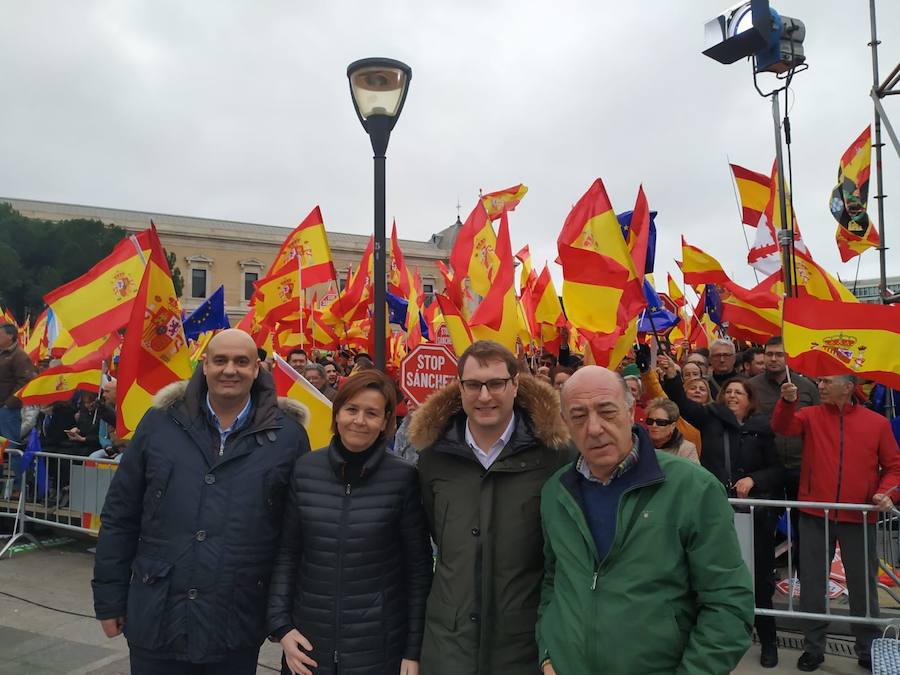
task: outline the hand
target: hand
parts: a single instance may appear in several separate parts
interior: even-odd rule
[[[548,661],[542,666],[542,671],[543,675],[556,675],[556,672],[552,665],[550,661]]]
[[[645,373],[649,371],[651,363],[651,351],[650,346],[643,344],[639,344],[635,349],[635,363],[641,373]]]
[[[657,366],[662,369],[665,375],[666,379],[674,379],[678,373],[677,367],[671,357],[665,354],[659,354],[657,357]]]
[[[560,338],[563,343],[568,344],[570,335],[569,328],[565,326],[561,326],[559,330]]]
[[[735,482],[734,488],[738,498],[742,499],[747,498],[755,483],[751,477],[745,477]]]
[[[792,382],[784,382],[781,387],[781,395],[784,400],[789,403],[792,403],[796,401],[798,397],[798,388]]]
[[[878,511],[885,512],[893,508],[893,502],[891,498],[888,494],[878,493],[872,496],[872,501]]]
[[[400,666],[400,675],[419,675],[420,670],[418,661],[403,659]]]
[[[107,637],[111,639],[119,635],[123,632],[125,621],[125,617],[116,617],[116,618],[100,620],[102,630]]]
[[[318,667],[318,663],[302,650],[311,651],[313,647],[306,637],[301,634],[297,629],[293,629],[280,640],[283,649],[286,662],[291,672],[297,675],[313,675],[311,670],[306,666]]]

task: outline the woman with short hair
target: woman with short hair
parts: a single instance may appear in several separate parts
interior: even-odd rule
[[[411,464],[386,452],[384,439],[393,432],[396,401],[394,383],[378,370],[363,370],[348,378],[333,401],[332,439],[328,447],[306,455],[294,465],[281,540],[270,587],[268,621],[271,632],[283,645],[282,674],[323,675],[350,673],[357,675],[418,675],[427,596],[430,588],[433,560],[416,471]]]
[[[680,416],[678,406],[672,401],[666,398],[656,398],[649,402],[646,409],[645,424],[655,448],[684,458],[696,463],[700,462],[695,445],[686,439],[676,426]]]

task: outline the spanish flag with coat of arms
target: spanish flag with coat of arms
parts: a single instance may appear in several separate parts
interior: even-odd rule
[[[181,319],[181,308],[176,295],[166,259],[155,229],[150,227],[150,253],[128,323],[119,363],[117,423],[116,428],[119,439],[130,439],[143,415],[151,407],[154,395],[165,386],[176,381],[189,378],[192,372],[190,354]]]

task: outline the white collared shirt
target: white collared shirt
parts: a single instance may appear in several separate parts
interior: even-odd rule
[[[475,456],[485,469],[488,469],[498,457],[503,449],[509,441],[515,428],[516,417],[514,412],[508,425],[502,434],[494,444],[486,451],[479,447],[470,431],[468,418],[466,422],[465,433],[465,438],[466,442],[472,450]]]

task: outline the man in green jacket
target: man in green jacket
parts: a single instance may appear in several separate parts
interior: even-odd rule
[[[557,472],[542,490],[541,512],[545,541],[545,571],[537,632],[540,666],[545,674],[617,673],[723,675],[731,673],[749,646],[754,613],[754,598],[750,576],[741,556],[733,524],[733,513],[721,484],[703,468],[681,458],[655,451],[645,431],[631,423],[634,400],[619,376],[603,367],[589,366],[576,372],[562,389],[562,414],[581,457]]]
[[[554,388],[518,371],[518,362],[508,349],[492,341],[477,341],[460,356],[458,381],[431,396],[414,414],[409,429],[410,442],[420,450],[418,466],[424,504],[433,539],[437,545],[436,569],[426,608],[426,623],[421,659],[422,673],[429,675],[534,675],[537,653],[534,635],[544,565],[539,511],[541,489],[549,477],[573,456],[566,446],[568,435],[559,413],[559,400]]]

